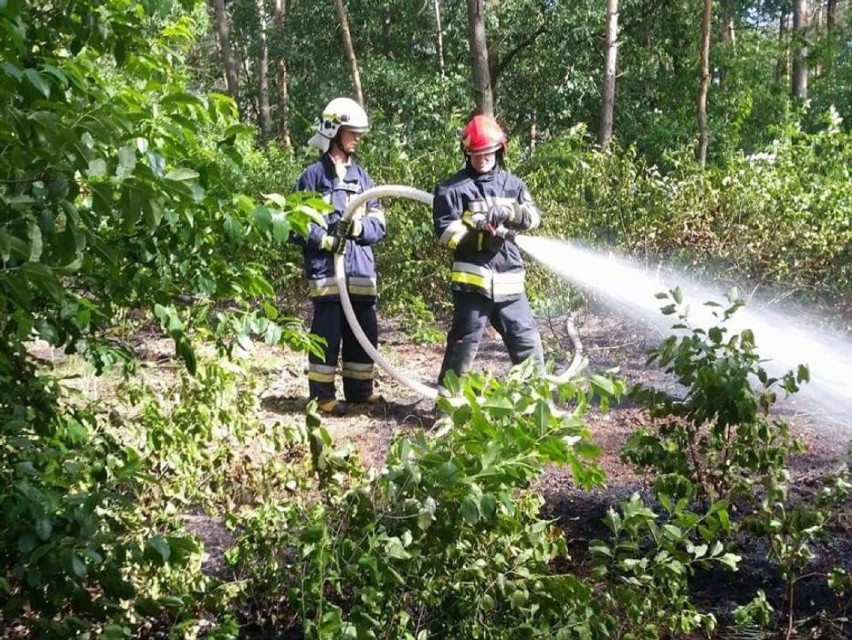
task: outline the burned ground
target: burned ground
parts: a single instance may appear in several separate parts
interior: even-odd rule
[[[635,492],[652,502],[652,494],[644,479],[619,457],[620,448],[635,429],[649,422],[646,413],[626,400],[604,412],[592,407],[585,420],[602,452],[599,463],[607,475],[606,487],[586,492],[575,485],[568,470],[547,469],[536,486],[546,500],[544,515],[554,520],[568,538],[573,570],[582,573],[590,540],[608,536],[603,520],[607,510],[617,506]],[[352,407],[348,416],[325,419],[324,424],[334,439],[354,442],[365,465],[381,466],[392,439],[399,434],[431,426],[435,420],[434,405],[379,370],[375,388],[389,401],[382,407]],[[659,341],[660,334],[604,310],[578,316],[577,325],[589,363],[587,373],[614,370],[630,384],[640,383],[676,393],[684,391],[664,373],[646,365],[647,350]],[[807,576],[796,585],[794,616],[815,637],[843,637],[851,631],[848,622],[844,628],[836,619],[852,615],[852,599],[836,597],[826,586],[825,573],[835,566],[852,572],[852,502],[848,504],[814,549],[815,557]],[[749,602],[761,588],[777,612],[786,610],[784,583],[776,566],[767,561],[765,542],[744,537],[737,551],[742,557],[739,571],[698,572],[691,581],[693,599],[702,610],[714,612],[723,627],[730,622],[733,607]],[[822,421],[818,406],[806,402],[788,401],[777,407],[777,414],[791,425],[793,433],[804,441],[806,450],[792,454],[789,459],[794,499],[810,500],[820,488],[822,478],[840,468],[849,455],[851,429],[834,420]],[[443,344],[413,344],[397,321],[383,322],[380,351],[404,375],[431,385],[436,378],[443,353]],[[269,419],[302,421],[307,383],[300,364],[292,361],[277,372],[270,370],[262,404]],[[475,369],[499,376],[509,369],[509,361],[499,336],[489,330],[477,356]],[[542,320],[539,325],[550,357],[565,365],[567,340],[563,321]]]

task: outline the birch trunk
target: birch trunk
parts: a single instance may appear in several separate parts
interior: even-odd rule
[[[618,17],[619,11],[618,0],[607,0],[606,7],[606,31],[604,73],[602,100],[601,125],[599,135],[599,144],[601,148],[607,148],[612,137],[614,112],[618,44]]]
[[[806,41],[809,20],[807,0],[793,0],[793,27],[796,37],[793,61],[792,84],[792,95],[801,100],[807,99],[808,87],[808,68],[806,59],[808,52]]]
[[[256,0],[256,6],[258,13],[259,38],[261,45],[261,55],[258,72],[258,115],[261,143],[265,143],[269,139],[271,131],[271,116],[269,92],[269,54],[266,23],[267,18],[264,4],[264,0]]]
[[[709,91],[710,79],[709,57],[710,51],[710,38],[712,14],[712,0],[704,0],[701,30],[700,65],[699,89],[697,103],[698,137],[698,143],[696,151],[696,158],[703,168],[706,164],[706,160],[709,138],[707,119],[707,99]]]

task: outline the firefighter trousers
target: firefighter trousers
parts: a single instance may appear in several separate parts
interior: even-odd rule
[[[453,291],[454,311],[451,328],[448,334],[446,349],[439,377],[439,385],[443,382],[444,374],[451,370],[460,376],[471,369],[486,325],[490,322],[502,338],[513,364],[518,364],[532,357],[540,369],[544,367],[543,346],[526,295],[522,293],[519,298],[501,302],[496,302],[478,293],[463,291]]]
[[[311,332],[325,339],[322,357],[309,353],[309,397],[322,401],[335,398],[335,378],[342,345],[342,373],[344,398],[350,402],[361,402],[369,398],[373,391],[374,364],[355,337],[345,317],[342,304],[339,300],[315,300]],[[352,305],[358,322],[371,344],[376,348],[378,335],[375,300],[352,300]]]

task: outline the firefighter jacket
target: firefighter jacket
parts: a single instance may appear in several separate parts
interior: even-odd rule
[[[522,180],[498,167],[486,174],[480,174],[468,166],[437,187],[434,194],[433,209],[434,228],[441,244],[454,252],[452,279],[452,289],[458,291],[475,291],[497,302],[517,299],[524,291],[525,267],[517,245],[487,232],[475,229],[476,219],[482,219],[491,206],[509,207],[514,213],[504,225],[519,230],[532,229],[540,225],[540,214]]]
[[[333,235],[350,199],[374,186],[366,170],[352,161],[345,167],[345,174],[340,179],[334,161],[327,152],[317,161],[306,168],[297,181],[296,190],[317,192],[325,202],[333,206],[334,210],[324,216],[325,224],[321,225],[311,222],[307,239],[295,233],[291,237],[292,241],[303,246],[305,274],[309,284],[312,299],[317,300],[339,299],[339,292],[334,276],[334,254],[321,248],[323,240],[329,233]],[[354,299],[375,299],[377,294],[377,276],[372,246],[383,238],[386,232],[385,215],[376,199],[369,201],[355,213],[355,219],[360,220],[362,229],[359,236],[347,238],[344,256],[345,273],[348,293]]]

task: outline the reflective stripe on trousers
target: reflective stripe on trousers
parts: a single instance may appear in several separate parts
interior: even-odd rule
[[[346,278],[347,290],[351,296],[368,296],[375,297],[377,294],[377,278],[353,276]],[[339,290],[334,277],[327,277],[325,278],[309,279],[308,284],[312,298],[324,297],[334,295],[339,295]]]
[[[314,313],[310,331],[326,340],[322,356],[309,353],[309,396],[320,401],[335,398],[335,376],[341,349],[343,364],[342,371],[344,399],[353,402],[364,400],[372,394],[374,366],[370,357],[363,349],[355,337],[345,317],[341,303],[336,300],[314,300]],[[378,333],[375,301],[353,300],[352,304],[355,315],[372,346],[377,346]]]

